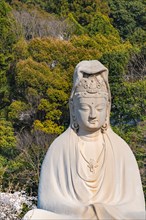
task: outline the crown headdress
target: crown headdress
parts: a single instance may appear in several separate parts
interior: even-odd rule
[[[108,94],[107,90],[106,85],[102,77],[98,75],[88,75],[84,74],[84,76],[78,84],[75,90],[75,95],[84,97],[93,97],[102,96],[107,97],[108,95]]]
[[[95,60],[92,60],[88,61],[82,61],[76,66],[74,74],[74,79],[73,88],[71,94],[71,98],[75,95],[89,97],[89,96],[96,97],[100,95],[105,96],[107,97],[109,92],[108,79],[108,72],[107,68],[102,65],[99,61]]]
[[[76,88],[76,92],[87,92],[91,94],[103,92],[104,92],[108,93],[107,92],[106,86],[104,81],[101,77],[97,77],[95,74],[94,76],[88,75],[85,74],[85,78],[84,76],[81,81],[78,84]]]

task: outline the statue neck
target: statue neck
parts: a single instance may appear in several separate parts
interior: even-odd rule
[[[102,131],[98,130],[94,132],[92,130],[92,132],[81,130],[78,131],[78,136],[82,139],[86,141],[97,141],[101,133],[101,132]]]

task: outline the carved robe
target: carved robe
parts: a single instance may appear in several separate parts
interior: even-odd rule
[[[109,127],[105,134],[99,134],[103,135],[104,145],[105,149],[98,161],[98,165],[95,172],[89,172],[89,167],[80,155],[80,151],[78,143],[78,136],[70,127],[54,141],[50,147],[46,155],[42,166],[40,180],[38,198],[38,208],[37,213],[41,209],[49,211],[47,217],[43,219],[77,219],[122,220],[136,220],[145,219],[145,209],[143,192],[138,167],[134,156],[128,145],[116,134]]]

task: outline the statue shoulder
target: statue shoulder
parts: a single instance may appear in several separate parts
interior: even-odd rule
[[[48,164],[49,161],[54,161],[53,164],[54,162],[55,164],[55,160],[57,164],[57,161],[64,153],[69,146],[70,131],[69,127],[67,130],[60,135],[53,141],[48,150],[45,156],[43,163],[43,167],[47,164]]]
[[[56,150],[57,149],[58,151],[58,147],[61,151],[64,147],[65,149],[68,145],[70,136],[70,128],[69,128],[66,130],[53,141],[49,148],[48,152],[52,151],[51,152]]]
[[[69,128],[66,130],[55,139],[51,145],[51,146],[55,146],[53,145],[64,143],[62,144],[66,143],[68,138],[69,138],[70,132],[69,131],[70,129]]]
[[[138,171],[138,168],[135,156],[134,155],[132,150],[126,141],[117,134],[111,129],[107,132],[107,133],[111,144],[113,148],[114,153],[116,158],[119,158],[116,160],[121,161],[125,161],[122,163],[127,163],[127,164],[130,168],[130,163],[133,168],[135,166]],[[126,161],[128,162],[125,162]]]
[[[120,155],[120,158],[126,158],[126,156],[128,161],[129,159],[129,162],[131,157],[132,161],[134,159],[135,161],[135,157],[132,151],[132,150],[126,141],[117,134],[111,129],[108,132],[108,134],[110,141],[112,144],[115,150],[116,153]]]
[[[118,147],[121,147],[119,146],[123,147],[124,146],[130,148],[126,141],[122,138],[116,133],[112,130],[112,129],[111,127],[108,131],[108,134],[110,138],[112,141],[113,142],[117,143],[115,144],[119,143]]]

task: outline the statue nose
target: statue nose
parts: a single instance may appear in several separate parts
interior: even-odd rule
[[[96,119],[96,109],[95,108],[91,108],[90,113],[90,118],[94,119],[95,117]]]

